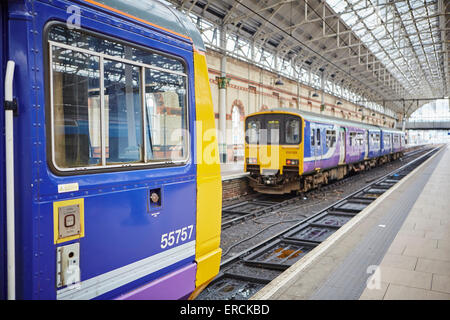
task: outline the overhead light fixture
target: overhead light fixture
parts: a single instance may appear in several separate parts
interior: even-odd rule
[[[279,76],[275,82],[275,85],[284,85],[284,83]]]
[[[342,102],[341,101],[337,101],[336,104],[338,105],[342,105]]]
[[[358,110],[359,112],[363,112],[361,111],[364,109],[360,108]]]
[[[317,92],[314,92],[312,95],[312,97],[318,97],[319,95],[318,96]]]

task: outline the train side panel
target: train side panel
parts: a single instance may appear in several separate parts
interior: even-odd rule
[[[30,34],[31,18],[22,3],[2,3],[8,10],[5,15],[7,30],[6,29],[8,43],[5,43],[5,59],[13,60],[16,66],[14,71],[13,90],[13,96],[17,98],[19,111],[17,116],[13,117],[14,133],[14,158],[15,194],[20,196],[21,201],[15,196],[15,246],[16,282],[15,287],[16,297],[20,298],[27,295],[32,296],[31,292],[27,291],[27,284],[36,283],[38,265],[42,252],[38,248],[39,238],[33,235],[38,235],[36,225],[38,220],[41,216],[37,210],[37,204],[30,199],[36,200],[38,194],[36,188],[39,181],[35,169],[29,169],[35,167],[39,160],[40,149],[38,144],[41,140],[36,137],[37,131],[37,124],[42,117],[36,119],[36,107],[32,110],[31,106],[36,106],[36,99],[38,81],[31,70],[34,66],[33,61],[33,40]]]
[[[2,137],[0,140],[0,159],[2,159],[2,165],[0,165],[0,252],[3,252],[0,255],[0,284],[0,300],[5,300],[7,297],[7,289],[5,285],[7,281],[6,254],[6,237],[4,236],[6,233],[6,210],[5,179],[5,168],[3,164],[3,159],[5,159],[4,140],[2,133]],[[6,62],[4,58],[6,50],[6,32],[4,28],[4,23],[6,20],[6,5],[4,2],[0,2],[0,61],[1,70],[0,81],[0,101],[4,102],[4,78],[3,76]],[[5,123],[4,112],[0,112],[0,130],[3,134]]]
[[[98,170],[93,173],[67,172],[63,174],[54,168],[51,155],[54,151],[50,145],[51,106],[50,75],[53,71],[49,57],[77,50],[68,48],[58,51],[47,42],[47,32],[51,29],[50,21],[66,22],[71,13],[66,11],[71,2],[56,0],[51,2],[10,2],[9,31],[10,35],[9,58],[16,61],[16,67],[14,94],[19,100],[19,116],[15,117],[16,143],[16,190],[16,219],[17,277],[17,297],[21,299],[67,299],[156,298],[169,299],[187,297],[200,284],[217,272],[220,259],[219,239],[220,231],[220,173],[217,165],[211,173],[201,166],[197,173],[195,141],[196,115],[195,100],[194,56],[191,44],[180,37],[171,35],[143,24],[139,27],[129,19],[111,18],[107,9],[81,4],[81,30],[103,30],[96,37],[110,37],[109,41],[116,41],[125,45],[146,47],[181,61],[186,71],[185,91],[187,95],[186,123],[192,132],[187,149],[189,157],[184,164],[174,166],[170,164],[149,168],[120,168],[113,170]],[[74,251],[79,265],[80,286],[61,286],[58,280],[58,263],[64,248],[79,248]],[[73,209],[80,228],[75,236],[61,234],[61,216]],[[110,138],[117,139],[117,145],[126,144],[126,139],[120,139],[121,132],[112,125],[109,132]],[[73,96],[55,94],[54,105]],[[213,128],[212,115],[202,117],[207,121],[205,128]],[[215,205],[199,201],[198,191]],[[200,112],[205,114],[212,105],[204,104]],[[203,70],[199,77],[205,77],[205,62],[199,62]],[[143,79],[144,67],[136,66],[141,73],[137,80]],[[111,143],[108,153],[112,158],[115,152]],[[122,102],[131,103],[140,100],[133,97]],[[132,67],[125,67],[125,78]],[[197,175],[203,180],[200,189]],[[62,70],[55,67],[55,76]],[[209,83],[200,90],[209,90]],[[78,29],[61,33],[68,35]],[[78,96],[84,95],[81,86]],[[78,132],[85,130],[80,124]],[[64,134],[74,133],[73,128]],[[172,116],[180,113],[174,109]]]
[[[337,166],[339,162],[340,152],[340,145],[341,141],[338,139],[339,131],[339,126],[329,123],[322,123],[305,120],[305,144],[304,167],[304,172],[311,172],[315,170],[322,170]]]

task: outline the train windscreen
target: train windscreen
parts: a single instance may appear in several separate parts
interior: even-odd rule
[[[245,126],[246,142],[249,144],[259,144],[263,145],[266,144],[277,145],[282,144],[295,145],[300,144],[302,137],[302,133],[301,118],[297,116],[285,114],[261,114],[248,117]]]

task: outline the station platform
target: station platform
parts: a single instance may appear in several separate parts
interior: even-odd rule
[[[287,300],[300,299],[323,300],[346,300],[369,299],[379,300],[440,299],[450,300],[450,145],[444,145],[439,151],[362,211],[323,242],[253,296],[251,300]]]
[[[222,181],[230,180],[235,179],[241,178],[249,174],[245,172],[244,171],[244,163],[242,162],[231,162],[229,163],[221,163],[221,173]]]

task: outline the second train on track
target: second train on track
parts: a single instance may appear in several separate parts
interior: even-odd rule
[[[285,108],[269,110],[252,114],[246,117],[245,124],[245,171],[249,172],[250,186],[258,192],[276,194],[288,193],[293,191],[304,192],[315,188],[332,180],[339,180],[351,172],[362,171],[399,158],[403,153],[405,146],[405,133],[395,129],[385,128],[298,110]]]

